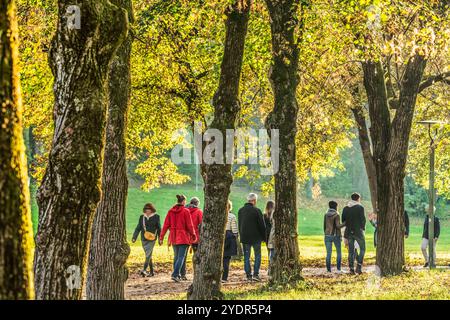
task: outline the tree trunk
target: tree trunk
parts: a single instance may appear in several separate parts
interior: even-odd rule
[[[205,300],[218,299],[222,298],[221,285],[223,250],[225,229],[227,218],[226,208],[232,182],[231,165],[224,160],[224,164],[202,164],[202,173],[204,180],[205,203],[203,221],[198,251],[194,259],[195,267],[194,281],[188,292],[188,298],[192,300]],[[221,69],[221,75],[218,89],[214,97],[213,102],[215,109],[214,118],[209,129],[218,129],[226,138],[226,129],[236,129],[237,118],[240,110],[240,104],[238,100],[239,87],[249,15],[251,0],[238,0],[227,9],[226,34],[224,53]],[[225,156],[225,142],[222,149]]]
[[[16,16],[15,0],[0,0],[0,141],[0,300],[34,299],[32,269],[32,233],[30,203],[25,150],[22,125],[22,105],[18,69],[18,30]]]
[[[55,78],[54,89],[55,100],[54,113],[55,130],[47,169],[38,193],[39,223],[36,239],[35,264],[35,279],[36,295],[38,299],[81,299],[92,225],[101,191],[100,184],[105,134],[108,74],[113,55],[125,37],[128,25],[126,12],[107,1],[92,0],[78,1],[81,17],[81,24],[79,29],[68,24],[67,9],[73,2],[60,0],[57,32],[53,40],[50,56],[50,65]]]
[[[369,111],[372,125],[371,132],[377,179],[378,228],[377,251],[376,263],[382,276],[401,274],[405,263],[404,254],[404,181],[409,139],[413,119],[416,100],[420,84],[427,61],[421,55],[415,54],[407,63],[400,89],[399,107],[391,124],[390,114],[383,68],[381,62],[363,62],[364,81],[369,103]]]
[[[87,298],[91,300],[125,300],[124,285],[128,277],[126,263],[130,250],[126,237],[126,205],[128,190],[128,184],[126,158],[126,147],[125,138],[130,100],[130,61],[132,42],[132,37],[129,35],[118,49],[111,65],[109,80],[109,97],[108,116],[106,130],[106,142],[104,156],[102,182],[102,196],[95,217],[92,229],[92,238],[90,248],[86,290]],[[127,10],[130,22],[132,18],[131,0],[120,1],[116,0],[113,3]]]
[[[298,105],[296,97],[296,92],[298,81],[299,48],[294,38],[296,19],[296,14],[299,4],[298,0],[275,1],[265,0],[269,11],[272,37],[272,44],[273,60],[270,77],[274,98],[274,108],[267,118],[266,124],[267,130],[279,129],[279,170],[275,177],[275,200],[276,206],[274,214],[275,234],[275,256],[271,270],[271,280],[275,283],[294,282],[301,279],[301,268],[299,258],[299,253],[297,227],[297,200],[296,139],[297,127],[296,122],[298,111]]]
[[[360,106],[352,109],[356,123],[357,123],[359,141],[361,148],[363,157],[368,178],[370,194],[371,194],[371,200],[373,212],[377,212],[377,183],[376,170],[373,156],[371,148],[371,143],[369,133],[366,122],[366,119]]]

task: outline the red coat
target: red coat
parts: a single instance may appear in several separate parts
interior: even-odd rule
[[[163,240],[165,235],[168,230],[170,231],[169,238],[169,244],[174,245],[178,245],[185,244],[189,245],[196,241],[197,241],[197,234],[192,222],[190,211],[181,205],[176,205],[170,209],[167,215],[161,232],[160,239]]]
[[[188,209],[190,212],[194,228],[197,233],[198,237],[196,242],[193,242],[193,244],[198,244],[199,240],[200,230],[200,226],[202,222],[203,217],[203,213],[202,210],[196,207],[189,207]]]

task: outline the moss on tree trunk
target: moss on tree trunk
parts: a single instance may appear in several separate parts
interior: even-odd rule
[[[59,10],[57,31],[53,40],[50,56],[50,65],[55,79],[54,86],[55,103],[54,108],[54,134],[46,172],[38,193],[39,219],[35,256],[35,278],[36,298],[41,299],[77,299],[81,298],[91,233],[91,228],[101,193],[100,183],[101,179],[108,93],[107,88],[110,63],[115,52],[125,37],[128,24],[126,11],[105,0],[93,0],[77,1],[81,15],[81,29],[69,27],[66,14],[68,6],[73,5],[73,1],[61,0],[58,4]]]
[[[106,141],[103,166],[102,187],[102,194],[93,225],[89,257],[86,292],[87,298],[93,300],[125,300],[124,286],[128,276],[126,263],[130,250],[126,237],[126,205],[128,190],[128,183],[126,159],[126,147],[125,138],[130,100],[130,62],[132,42],[132,37],[129,33],[127,38],[118,49],[111,65],[109,80],[109,101],[106,132]],[[131,0],[117,0],[113,3],[127,10],[130,22],[132,21]]]
[[[296,92],[298,84],[298,78],[299,48],[294,36],[296,23],[296,15],[299,5],[299,0],[281,1],[265,0],[269,10],[272,39],[272,50],[273,60],[270,75],[270,79],[274,96],[274,107],[266,121],[267,130],[279,129],[279,170],[275,177],[275,201],[276,205],[274,213],[275,235],[274,239],[275,255],[271,269],[271,282],[278,283],[295,282],[301,278],[297,229],[297,181],[296,158],[296,144],[298,105],[296,97]]]

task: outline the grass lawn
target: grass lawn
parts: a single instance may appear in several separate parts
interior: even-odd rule
[[[296,287],[275,289],[264,286],[252,289],[245,288],[238,288],[230,290],[224,290],[226,299],[235,300],[340,300],[416,300],[420,299],[441,300],[446,300],[450,299],[450,272],[447,270],[435,270],[431,271],[411,271],[401,275],[381,279],[369,273],[358,276],[351,276],[345,275],[334,277],[308,277]]]
[[[323,264],[325,249],[323,243],[323,215],[326,211],[328,200],[323,198],[316,201],[300,200],[298,221],[300,253],[304,264],[308,265]],[[145,202],[150,202],[155,205],[163,223],[167,211],[175,204],[176,194],[184,194],[189,198],[197,195],[203,203],[203,192],[201,188],[195,192],[195,187],[188,185],[181,186],[166,186],[149,192],[145,192],[137,188],[130,188],[127,207],[127,235],[130,240]],[[422,263],[420,248],[423,218],[411,217],[410,237],[405,241],[407,260],[411,263],[418,264]],[[441,217],[441,236],[438,243],[438,263],[441,258],[445,264],[450,258],[450,220],[447,213],[446,217]],[[245,198],[248,190],[233,187],[230,197],[234,207],[233,212],[237,212],[240,207],[245,203]],[[367,244],[367,263],[374,262],[375,252],[373,245],[373,227],[367,222],[366,240]],[[33,201],[33,219],[35,230],[37,225],[37,207]],[[340,210],[344,207],[346,200],[337,198]],[[263,209],[266,199],[262,196],[259,201],[259,207]],[[140,242],[138,241],[131,245],[139,247],[137,255],[140,251]],[[365,208],[371,208],[370,202],[364,201]],[[167,251],[161,247],[155,254],[157,258],[159,250]]]

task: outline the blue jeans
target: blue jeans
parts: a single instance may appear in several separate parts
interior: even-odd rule
[[[251,252],[251,248],[253,248],[254,254],[255,255],[254,268],[253,275],[255,276],[259,276],[259,272],[261,263],[261,242],[253,244],[243,244],[244,256],[244,269],[247,276],[248,277],[252,276],[252,271],[250,261]]]
[[[172,277],[180,277],[180,272],[184,262],[186,255],[187,250],[189,246],[190,245],[183,244],[179,245],[173,245],[174,255],[174,260]]]
[[[341,261],[342,257],[341,250],[341,237],[339,236],[325,235],[325,240],[324,238],[327,255],[326,256],[326,265],[327,271],[331,271],[331,266],[332,248],[334,242],[337,254],[337,270],[341,270]]]

